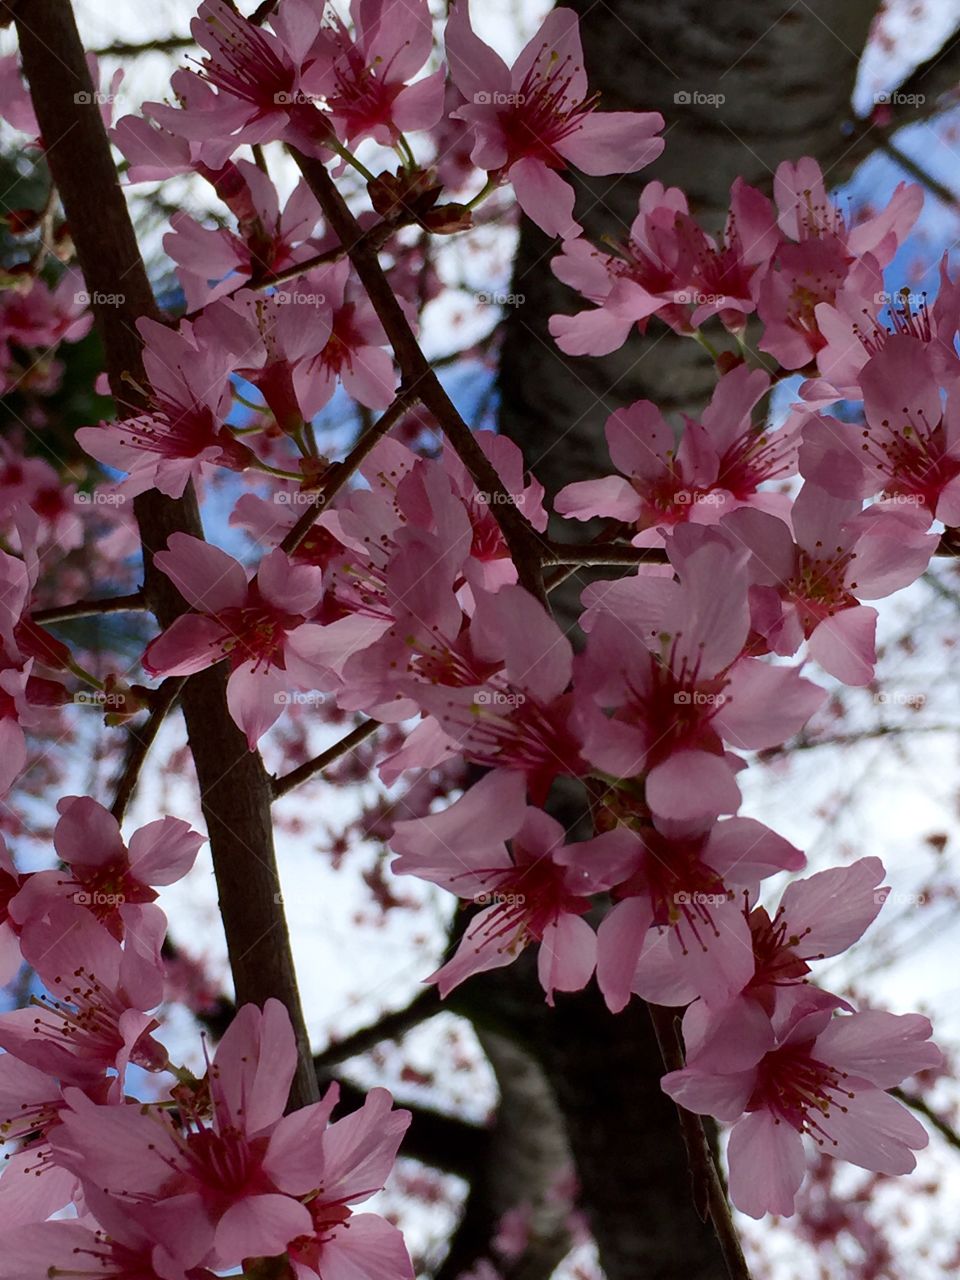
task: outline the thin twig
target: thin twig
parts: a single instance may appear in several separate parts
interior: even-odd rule
[[[131,594],[104,598],[99,600],[81,600],[68,605],[56,606],[32,612],[31,619],[34,623],[45,625],[57,624],[66,621],[121,612],[145,611],[148,606],[142,590]]]
[[[724,1189],[700,1117],[677,1104],[682,1137],[687,1150],[693,1184],[694,1206],[702,1220],[711,1219],[730,1279],[735,1280],[750,1280],[750,1275]],[[679,1038],[679,1028],[674,1011],[649,1003],[647,1006],[667,1072],[682,1069],[684,1060]]]
[[[302,542],[322,511],[345,485],[374,447],[416,402],[417,396],[401,390],[392,403],[377,420],[364,431],[344,460],[334,465],[329,479],[313,491],[303,491],[311,504],[287,533],[279,548],[288,555],[292,554]]]
[[[434,417],[480,491],[490,495],[491,504],[518,571],[519,582],[541,601],[546,601],[541,572],[540,542],[534,530],[504,489],[500,477],[442,385],[420,347],[407,316],[384,273],[375,248],[363,240],[360,226],[323,163],[292,148],[292,154],[339,241],[348,246],[348,255],[391,344],[407,391],[415,394]]]
[[[131,726],[129,733],[128,751],[122,772],[118,780],[111,812],[118,822],[122,821],[126,808],[136,788],[143,765],[162,724],[178,697],[187,677],[170,677],[160,686],[147,720],[141,726]]]
[[[636,547],[629,544],[598,544],[574,545],[553,542],[546,545],[542,552],[544,565],[589,567],[616,566],[627,566],[648,563],[664,564],[669,563],[665,549],[657,547]]]
[[[443,1003],[435,986],[429,986],[422,991],[406,1006],[402,1009],[386,1014],[375,1023],[332,1043],[324,1050],[314,1055],[314,1065],[320,1070],[336,1065],[368,1051],[385,1041],[398,1039],[411,1029],[442,1011]]]
[[[272,792],[275,799],[280,797],[307,781],[372,736],[380,727],[380,722],[371,719],[362,723],[325,751],[286,774],[274,779],[272,783]]]
[[[956,1149],[960,1151],[960,1133],[934,1111],[924,1099],[918,1095],[906,1092],[897,1086],[888,1091],[900,1101],[925,1118],[935,1130],[941,1134],[949,1144]]]

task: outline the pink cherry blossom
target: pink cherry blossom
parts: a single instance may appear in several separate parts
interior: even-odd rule
[[[235,288],[244,281],[284,270],[320,251],[311,239],[320,217],[319,208],[305,181],[299,182],[281,213],[276,190],[268,176],[254,163],[241,159],[233,166],[244,199],[235,194],[230,204],[243,209],[236,234],[226,228],[208,229],[182,210],[171,216],[171,231],[164,236],[164,249],[176,263],[188,307],[191,311]]]
[[[158,896],[153,886],[169,885],[188,873],[204,838],[185,822],[169,816],[150,823],[135,832],[126,847],[115,817],[90,797],[67,796],[58,801],[59,820],[54,833],[55,848],[68,870],[37,872],[28,877],[23,888],[11,904],[11,914],[22,926],[44,908],[49,899],[64,898],[88,909],[118,941],[122,941],[127,930],[143,931],[160,909],[152,905]]]
[[[916,507],[878,507],[862,510],[859,498],[839,499],[807,480],[790,509],[793,537],[785,523],[761,512],[734,512],[719,527],[732,535],[733,545],[750,547],[751,611],[753,629],[778,654],[790,656],[807,640],[807,651],[829,674],[849,685],[864,685],[874,675],[876,612],[859,601],[879,599],[907,586],[924,572],[939,540],[927,533],[928,521]]]
[[[851,1008],[846,1002],[810,984],[811,963],[841,953],[858,940],[878,914],[890,890],[878,887],[885,871],[879,859],[871,857],[858,860],[850,866],[833,868],[790,883],[772,917],[762,905],[746,911],[753,956],[753,972],[741,992],[725,1002],[696,1001],[687,1009],[683,1024],[687,1063],[700,1068],[732,1072],[751,1067],[759,1051],[766,1052],[802,1012],[835,1007]]]
[[[953,343],[960,321],[960,286],[949,277],[946,254],[940,265],[940,287],[932,307],[928,307],[925,291],[920,297],[905,288],[892,295],[884,291],[862,305],[860,299],[843,292],[833,305],[821,302],[815,309],[817,324],[825,344],[816,355],[819,377],[802,384],[800,392],[806,403],[825,405],[840,399],[861,399],[859,376],[866,362],[882,348],[890,336],[900,335],[912,337],[927,345],[938,376],[946,386],[960,376],[960,363]]]
[[[291,1241],[287,1249],[290,1266],[296,1280],[311,1280],[337,1274],[358,1274],[373,1280],[413,1280],[413,1268],[400,1230],[375,1213],[355,1213],[353,1206],[367,1199],[385,1184],[409,1121],[409,1112],[391,1109],[392,1099],[385,1089],[373,1089],[360,1109],[333,1123],[320,1135],[321,1175],[317,1192],[304,1201],[312,1220],[312,1232]]]
[[[604,918],[598,932],[598,983],[612,1012],[620,1012],[633,992],[660,1004],[684,1004],[699,996],[712,1004],[724,1004],[739,993],[753,976],[754,964],[739,894],[746,890],[755,891],[760,879],[782,870],[796,870],[804,864],[801,852],[752,818],[733,818],[719,823],[681,824],[663,819],[640,821],[630,814],[630,830],[622,827],[614,832],[628,861],[617,867],[618,879],[600,878],[587,861],[578,861],[593,890],[608,889],[616,904]],[[571,846],[562,859],[567,863],[578,857],[579,846]],[[608,802],[613,813],[626,802],[626,797]]]
[[[203,0],[191,25],[191,33],[205,53],[199,75],[216,93],[194,93],[180,109],[152,102],[147,112],[158,125],[179,137],[196,142],[216,138],[219,147],[206,151],[205,162],[218,169],[239,143],[261,143],[282,138],[296,142],[327,131],[323,119],[300,84],[309,50],[319,31],[321,14],[309,0],[286,0],[279,13],[272,15],[273,33],[247,20],[224,0]]]
[[[610,834],[564,848],[565,833],[561,824],[538,809],[526,806],[524,780],[519,773],[492,771],[441,814],[397,823],[390,844],[401,855],[394,864],[394,872],[417,874],[484,908],[469,923],[455,955],[431,976],[443,996],[471,975],[509,964],[529,943],[539,944],[538,973],[550,1005],[555,991],[579,991],[590,980],[596,961],[596,936],[583,917],[591,905],[585,866],[595,867],[612,857],[619,860],[618,836]]]
[[[421,710],[434,718],[448,741],[444,753],[455,747],[465,758],[488,767],[518,770],[525,774],[534,804],[542,804],[554,779],[560,775],[581,776],[588,770],[582,755],[578,709],[568,689],[572,671],[572,647],[555,621],[524,588],[516,585],[502,587],[497,593],[478,596],[470,628],[470,646],[474,659],[503,668],[479,687],[455,687],[432,682],[408,687],[408,692],[418,700]],[[429,756],[406,764],[431,765],[437,757]]]
[[[156,554],[154,561],[196,611],[181,616],[146,648],[143,664],[152,675],[189,675],[227,658],[231,668],[227,692],[230,714],[246,735],[251,750],[281,714],[290,690],[321,688],[330,673],[314,660],[323,647],[323,627],[306,621],[319,602],[322,591],[322,572],[310,565],[293,563],[279,548],[263,558],[256,576],[250,582],[242,565],[219,548],[179,532],[170,536],[167,550]]]
[[[883,290],[882,272],[919,215],[924,196],[918,185],[899,184],[885,210],[849,230],[842,211],[829,200],[818,163],[808,156],[795,163],[784,161],[777,170],[774,186],[780,227],[786,238],[775,256],[773,267],[764,278],[757,308],[766,328],[759,348],[772,354],[786,370],[804,368],[827,343],[818,326],[818,312],[824,304],[843,310],[860,310],[872,304]]]
[[[736,552],[691,525],[692,549],[681,558],[672,546],[681,581],[637,576],[588,586],[582,598],[588,607],[581,622],[589,632],[589,645],[577,673],[577,693],[614,714],[590,720],[583,751],[596,767],[619,778],[644,773],[646,802],[658,817],[692,822],[735,812],[741,796],[734,776],[743,763],[725,749],[759,749],[784,741],[799,729],[827,697],[824,691],[791,670],[741,656],[750,630],[745,550]]]
[[[271,998],[262,1010],[247,1004],[238,1013],[218,1047],[207,1074],[208,1102],[200,1090],[191,1106],[184,1097],[178,1118],[156,1108],[96,1105],[72,1090],[52,1141],[57,1161],[120,1205],[185,1267],[205,1264],[229,1268],[247,1257],[277,1255],[293,1241],[316,1235],[313,1215],[300,1198],[325,1187],[328,1170],[333,1188],[353,1167],[381,1180],[352,1189],[351,1201],[379,1189],[409,1116],[404,1112],[388,1115],[390,1100],[385,1091],[374,1091],[360,1120],[322,1141],[338,1092],[335,1086],[322,1101],[285,1116],[284,1112],[298,1057],[293,1031],[284,1006]]]
[[[741,365],[722,377],[699,423],[688,419],[678,446],[674,431],[651,401],[639,401],[611,415],[605,428],[612,461],[623,474],[568,484],[557,496],[555,507],[560,514],[583,521],[602,515],[636,525],[639,545],[663,545],[664,531],[684,522],[714,523],[727,512],[744,505],[777,511],[785,507],[783,496],[760,490],[763,484],[795,474],[799,441],[799,423],[791,422],[776,432],[752,425],[752,410],[770,386],[766,373]]]
[[[761,193],[738,179],[731,189],[731,206],[723,236],[717,242],[705,234],[689,213],[686,197],[679,189],[652,182],[644,189],[628,240],[614,245],[614,253],[598,250],[582,239],[565,241],[562,254],[551,263],[557,277],[597,306],[573,316],[553,315],[549,329],[564,353],[604,355],[624,345],[634,324],[644,333],[650,318],[655,315],[679,333],[690,333],[715,315],[734,333],[743,329],[746,316],[754,311],[759,288],[780,238],[771,204]]]
[[[315,94],[321,95],[339,137],[350,147],[369,136],[383,145],[392,147],[405,131],[433,129],[441,117],[444,98],[444,73],[442,69],[414,81],[433,49],[433,23],[426,0],[351,0],[352,36],[337,14],[330,14],[313,51],[317,55],[303,83]]]
[[[105,465],[129,473],[120,490],[130,497],[153,488],[171,497],[181,497],[189,481],[198,479],[213,465],[241,471],[254,460],[251,451],[223,424],[230,407],[229,364],[223,351],[199,340],[193,326],[186,320],[175,330],[150,319],[141,319],[137,326],[144,340],[144,367],[152,389],[152,412],[140,416],[80,429],[75,436],[85,451]]]
[[[5,1155],[0,1184],[0,1211],[6,1231],[25,1223],[38,1224],[71,1203],[78,1188],[77,1179],[69,1171],[58,1168],[52,1157],[49,1136],[58,1123],[64,1104],[61,1086],[53,1077],[21,1060],[10,1051],[0,1055],[0,1141],[17,1144],[17,1149]]]
[[[24,958],[34,966],[51,995],[43,1001],[39,1012],[28,1007],[0,1015],[0,1045],[22,1061],[61,1080],[87,1090],[100,1089],[107,1071],[117,1072],[109,1084],[112,1098],[122,1096],[124,1074],[129,1061],[148,1070],[160,1070],[166,1063],[166,1052],[151,1036],[158,1023],[151,1013],[162,997],[162,972],[158,958],[165,919],[158,933],[153,922],[124,949],[80,904],[56,899],[22,926],[21,942]]]
[[[929,1041],[931,1026],[924,1016],[869,1012],[833,1017],[830,1009],[801,1015],[773,1047],[746,1070],[725,1074],[688,1067],[664,1076],[662,1087],[676,1102],[690,1110],[735,1123],[729,1142],[730,1192],[734,1205],[754,1218],[769,1212],[790,1217],[804,1173],[804,1135],[811,1137],[823,1153],[886,1174],[908,1173],[916,1166],[913,1152],[926,1146],[929,1138],[921,1123],[885,1091],[916,1071],[937,1067],[941,1061],[940,1051]]]
[[[512,184],[521,209],[549,235],[574,236],[581,230],[573,217],[574,191],[559,175],[569,164],[593,176],[636,171],[655,160],[663,149],[663,140],[655,136],[664,125],[659,113],[595,112],[595,100],[589,97],[577,17],[571,9],[554,9],[520,53],[512,69],[472,31],[466,2],[455,6],[446,24],[445,45],[451,77],[468,103],[453,114],[471,127],[475,138],[471,159],[478,168],[503,176]]]
[[[960,521],[960,441],[958,437],[957,394],[953,389],[944,405],[930,347],[911,336],[896,334],[866,363],[860,374],[866,420],[864,429],[823,415],[811,417],[804,426],[800,463],[803,476],[839,497],[881,494],[900,506],[912,506],[950,526]]]
[[[606,355],[624,345],[634,325],[643,333],[654,314],[679,333],[691,333],[691,307],[678,299],[687,286],[688,264],[677,230],[677,219],[689,214],[685,195],[677,188],[665,188],[656,180],[644,188],[628,239],[617,247],[616,254],[598,250],[584,238],[565,240],[561,254],[550,262],[556,276],[596,306],[572,316],[553,315],[548,326],[560,349],[570,355]]]

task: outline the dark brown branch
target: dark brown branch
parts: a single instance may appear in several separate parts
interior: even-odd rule
[[[148,53],[173,53],[193,47],[196,43],[191,35],[171,35],[171,36],[143,42],[134,42],[116,41],[93,51],[97,57],[114,57],[124,60]]]
[[[750,1280],[750,1274],[733,1220],[729,1203],[700,1117],[677,1105],[683,1140],[687,1150],[693,1188],[694,1205],[702,1220],[711,1219],[731,1280]],[[671,1071],[683,1069],[684,1060],[679,1038],[678,1023],[674,1011],[649,1003],[648,1008],[666,1070]]]
[[[292,150],[299,167],[341,243],[347,245],[349,257],[387,335],[400,368],[405,392],[416,395],[433,415],[480,490],[491,495],[491,503],[518,570],[519,582],[540,599],[545,600],[540,567],[539,541],[532,527],[505,492],[497,473],[446,392],[421,349],[407,317],[384,274],[376,250],[363,239],[359,224],[321,161]]]
[[[423,990],[404,1008],[385,1015],[375,1023],[330,1044],[325,1050],[314,1055],[314,1064],[319,1071],[363,1053],[388,1040],[397,1040],[414,1027],[441,1012],[443,1005],[436,987],[431,985]]]
[[[935,1112],[921,1096],[905,1091],[898,1087],[894,1087],[888,1091],[900,1101],[924,1117],[933,1128],[955,1149],[960,1150],[960,1134],[951,1125]]]
[[[282,541],[280,549],[289,555],[297,549],[322,511],[347,483],[374,447],[416,402],[416,396],[401,392],[384,413],[364,431],[344,460],[334,464],[329,479],[320,484],[315,492],[310,493],[310,505]]]
[[[119,595],[98,600],[78,601],[71,604],[33,611],[30,618],[33,622],[43,625],[55,624],[71,620],[122,612],[144,611],[149,607],[142,591],[125,595]]]
[[[103,344],[111,389],[121,416],[142,412],[146,400],[137,387],[147,386],[136,322],[142,316],[159,317],[116,171],[71,7],[67,0],[16,0],[11,6],[17,27],[23,63],[46,148],[46,156],[68,220]],[[262,1004],[270,997],[279,998],[288,1009],[299,1044],[300,1060],[290,1103],[298,1107],[316,1099],[317,1091],[279,888],[270,809],[272,788],[258,753],[249,751],[244,736],[230,717],[226,702],[226,673],[221,665],[189,678],[182,692],[183,706],[213,858],[223,922],[238,1001]],[[178,502],[153,491],[142,494],[133,501],[143,547],[146,597],[161,626],[167,626],[188,607],[168,578],[153,567],[153,556],[175,531],[202,538],[203,531],[194,491],[190,487]]]
[[[374,720],[368,720],[355,728],[325,751],[286,774],[272,780],[272,794],[274,799],[279,798],[310,779],[362,743],[379,729],[380,723]]]
[[[543,565],[591,567],[616,566],[628,566],[648,563],[665,564],[669,562],[664,548],[648,548],[635,547],[629,544],[595,544],[577,545],[552,542],[542,550]]]
[[[116,785],[115,796],[111,811],[118,822],[122,821],[127,806],[136,788],[143,765],[164,720],[182,691],[185,681],[183,677],[170,677],[161,686],[146,721],[139,725],[132,725],[129,730],[128,749],[123,769]]]

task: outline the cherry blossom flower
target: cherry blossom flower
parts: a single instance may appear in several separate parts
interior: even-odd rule
[[[659,113],[595,112],[596,100],[589,97],[577,17],[570,9],[554,9],[520,53],[512,69],[472,31],[466,3],[453,7],[445,31],[445,45],[451,76],[467,103],[453,114],[471,127],[475,138],[471,159],[476,166],[511,182],[521,209],[549,235],[576,236],[581,229],[573,217],[574,191],[559,174],[570,164],[591,175],[634,172],[654,161],[663,149],[663,140],[655,136],[664,125]]]
[[[285,1008],[273,998],[262,1009],[246,1004],[238,1013],[218,1047],[206,1076],[206,1093],[199,1091],[192,1107],[184,1094],[179,1119],[152,1107],[98,1105],[72,1090],[52,1140],[57,1161],[127,1210],[132,1218],[170,1251],[181,1266],[235,1267],[243,1258],[282,1254],[291,1242],[317,1235],[314,1217],[300,1197],[323,1198],[329,1169],[331,1189],[340,1190],[339,1181],[362,1170],[372,1181],[348,1194],[351,1201],[378,1190],[390,1164],[383,1156],[389,1142],[395,1145],[410,1119],[406,1111],[387,1115],[391,1101],[386,1091],[373,1091],[359,1120],[323,1140],[338,1091],[334,1086],[323,1100],[285,1116],[284,1112],[297,1061],[295,1037]]]
[[[317,660],[325,651],[323,626],[306,621],[318,605],[322,592],[322,572],[310,565],[293,563],[279,548],[264,557],[254,578],[249,581],[242,565],[222,550],[186,534],[172,533],[167,550],[156,554],[153,560],[196,611],[182,615],[148,646],[142,662],[152,675],[188,675],[228,659],[231,669],[227,690],[228,707],[234,720],[245,733],[251,750],[281,714],[291,689],[308,690],[324,687],[330,671]]]
[[[762,905],[745,912],[753,960],[752,974],[740,992],[724,1002],[694,1001],[685,1012],[683,1027],[688,1065],[731,1073],[751,1066],[759,1054],[771,1049],[801,1012],[836,1007],[850,1008],[847,1002],[810,984],[808,977],[813,962],[844,951],[860,938],[881,910],[890,890],[878,887],[885,873],[881,860],[868,856],[846,867],[836,867],[790,883],[772,917]]]
[[[557,495],[555,506],[560,515],[582,520],[608,516],[637,526],[637,545],[664,545],[664,531],[688,521],[700,524],[714,524],[727,512],[746,505],[780,513],[789,506],[783,495],[760,490],[763,484],[796,473],[800,421],[792,421],[776,432],[752,425],[752,410],[770,386],[766,373],[741,365],[722,377],[699,423],[688,419],[678,442],[674,431],[651,401],[639,401],[612,414],[605,427],[612,461],[623,474],[570,483]]]
[[[393,863],[396,874],[414,873],[484,908],[470,921],[454,957],[431,976],[443,996],[472,974],[508,965],[527,944],[539,943],[538,974],[551,1006],[555,990],[576,991],[587,985],[596,964],[596,934],[582,917],[591,907],[586,866],[595,870],[611,857],[620,862],[619,838],[612,833],[564,848],[565,833],[562,825],[539,809],[525,806],[525,785],[521,774],[496,771],[489,773],[443,813],[397,823],[390,844],[401,856]]]
[[[59,819],[54,834],[54,846],[68,871],[43,871],[31,874],[11,905],[11,915],[22,925],[44,909],[50,899],[65,898],[88,909],[118,941],[122,941],[128,928],[137,932],[150,927],[150,916],[155,919],[160,909],[153,905],[158,895],[153,887],[171,884],[189,872],[204,838],[182,820],[167,816],[136,830],[126,847],[116,817],[90,797],[68,796],[58,802]]]
[[[805,402],[815,405],[827,405],[841,399],[862,399],[859,376],[865,364],[894,335],[910,336],[927,345],[934,368],[943,385],[948,385],[960,377],[960,364],[954,342],[960,320],[960,285],[950,278],[946,255],[940,265],[940,287],[932,306],[928,306],[925,293],[918,296],[905,287],[893,295],[884,291],[860,305],[860,299],[847,293],[841,294],[834,304],[821,303],[815,308],[816,322],[825,345],[817,352],[818,378],[809,380],[801,386],[800,393]]]
[[[690,215],[685,195],[679,189],[652,182],[644,188],[628,240],[614,245],[614,253],[600,251],[583,239],[565,241],[562,253],[550,263],[557,277],[597,306],[572,316],[552,315],[549,327],[561,350],[572,355],[604,355],[624,345],[634,324],[642,334],[654,314],[679,333],[689,334],[716,314],[732,332],[741,332],[747,315],[755,309],[759,288],[780,238],[771,204],[760,192],[738,179],[731,189],[731,207],[723,236],[717,242],[707,236]]]
[[[572,316],[557,314],[550,318],[549,329],[561,350],[570,355],[605,355],[622,347],[635,324],[642,334],[654,314],[679,333],[690,333],[692,307],[679,299],[688,286],[688,264],[676,230],[678,218],[689,214],[685,195],[677,188],[667,188],[655,181],[644,187],[627,242],[618,246],[616,255],[598,250],[584,238],[564,240],[561,254],[550,262],[556,277],[596,306]]]
[[[433,129],[443,112],[445,75],[442,68],[409,84],[421,70],[433,50],[433,23],[426,0],[351,0],[350,11],[354,31],[353,37],[337,14],[330,14],[313,51],[316,56],[304,81],[313,94],[322,95],[324,111],[329,114],[340,139],[350,147],[368,136],[386,146],[394,146],[405,131]]]
[[[608,890],[615,902],[598,929],[597,981],[612,1012],[620,1012],[633,992],[658,1004],[685,1004],[699,996],[713,1005],[726,1003],[743,989],[755,971],[748,930],[738,896],[745,890],[755,892],[760,880],[781,870],[797,870],[805,863],[802,853],[762,824],[739,816],[717,823],[686,824],[661,818],[640,820],[628,811],[624,816],[625,825],[613,828],[609,835],[617,838],[623,857],[613,880],[607,867],[595,869],[590,860],[580,858],[580,846],[570,846],[560,859],[583,870],[592,891]],[[616,815],[629,802],[614,792],[606,807]]]
[[[951,526],[960,522],[960,441],[957,424],[957,396],[954,390],[944,405],[930,347],[910,335],[892,335],[859,373],[867,425],[863,428],[820,414],[804,423],[800,464],[802,475],[838,497],[882,495],[897,506],[911,506]]]
[[[181,498],[189,481],[199,479],[213,465],[243,471],[255,458],[224,424],[230,406],[229,363],[224,351],[201,341],[190,321],[183,321],[177,330],[144,317],[136,325],[145,343],[143,356],[145,371],[152,390],[152,412],[139,416],[77,430],[76,438],[85,451],[104,465],[129,473],[119,490],[130,497],[154,488],[170,497]]]
[[[276,189],[268,176],[254,163],[240,159],[233,166],[245,197],[241,203],[246,206],[236,234],[226,228],[207,229],[182,210],[171,216],[171,231],[164,236],[163,247],[176,264],[188,307],[191,311],[235,288],[244,280],[277,273],[309,258],[320,249],[310,241],[321,215],[315,198],[303,179],[298,183],[281,213]],[[235,195],[231,204],[236,208],[239,203]]]
[[[775,174],[774,193],[779,212],[778,221],[786,239],[776,253],[772,269],[765,276],[758,300],[758,312],[766,328],[759,348],[772,354],[785,369],[801,369],[816,357],[827,341],[818,328],[818,310],[824,303],[842,310],[860,310],[883,292],[882,273],[918,216],[924,199],[920,186],[900,183],[883,211],[849,230],[842,212],[829,200],[818,163],[808,156],[795,163],[784,161]]]
[[[779,655],[795,654],[806,637],[808,653],[832,676],[850,685],[865,685],[874,678],[876,611],[859,602],[885,597],[915,581],[925,571],[939,539],[927,533],[929,519],[915,506],[862,508],[859,498],[839,498],[807,480],[792,504],[790,515],[793,534],[785,523],[761,512],[739,511],[724,519],[719,530],[731,533],[734,545],[750,547],[751,618],[754,631]]]
[[[327,128],[300,81],[310,50],[320,30],[321,13],[311,0],[286,0],[279,13],[271,15],[272,33],[246,19],[224,0],[203,0],[191,25],[191,34],[205,52],[199,75],[216,93],[195,93],[179,108],[157,103],[148,104],[148,115],[162,128],[179,137],[198,142],[215,139],[219,145],[206,153],[205,162],[218,169],[239,143],[256,144],[283,138],[300,143],[314,131],[321,137]]]
[[[162,971],[158,957],[164,929],[146,928],[124,950],[82,905],[57,899],[22,926],[21,945],[24,957],[37,971],[51,995],[37,1009],[23,1008],[0,1015],[0,1047],[36,1069],[88,1091],[102,1087],[106,1071],[116,1072],[109,1084],[112,1101],[122,1096],[124,1074],[129,1061],[147,1070],[159,1070],[166,1065],[167,1053],[151,1036],[158,1024],[152,1013],[162,997]]]
[[[665,1075],[661,1086],[680,1106],[734,1123],[728,1149],[730,1195],[737,1208],[755,1218],[769,1212],[790,1217],[804,1173],[804,1135],[811,1137],[823,1153],[880,1173],[903,1174],[916,1167],[913,1152],[926,1146],[929,1138],[922,1124],[885,1091],[913,1073],[940,1065],[941,1052],[928,1040],[932,1030],[926,1017],[870,1011],[834,1017],[830,1009],[802,1014],[785,1031],[774,1048],[763,1054],[748,1068],[735,1073],[711,1072],[692,1066]]]
[[[747,551],[735,552],[711,538],[710,531],[690,526],[692,549],[671,546],[681,581],[638,576],[588,586],[582,597],[588,608],[580,623],[589,631],[589,644],[577,673],[577,695],[613,712],[589,723],[582,751],[596,768],[621,779],[644,773],[646,801],[655,816],[689,822],[735,812],[741,795],[734,776],[743,763],[725,749],[760,749],[783,742],[800,728],[826,698],[826,692],[801,677],[797,671],[741,656],[750,630],[746,569]]]

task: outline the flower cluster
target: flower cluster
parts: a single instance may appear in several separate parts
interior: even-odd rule
[[[476,908],[435,980],[441,993],[534,947],[547,1002],[596,980],[613,1014],[633,998],[683,1008],[684,1063],[662,1085],[683,1107],[730,1123],[730,1195],[746,1214],[791,1213],[804,1172],[803,1137],[830,1154],[885,1174],[910,1171],[926,1132],[886,1090],[941,1061],[925,1017],[857,1010],[813,981],[816,963],[855,944],[884,904],[883,867],[873,856],[790,883],[776,909],[760,900],[767,877],[804,868],[804,853],[739,809],[749,753],[788,744],[829,697],[810,668],[855,687],[875,677],[877,601],[917,580],[939,544],[933,525],[960,526],[960,425],[955,397],[960,293],[945,271],[933,311],[899,295],[885,314],[882,274],[919,213],[920,190],[903,185],[870,219],[849,227],[811,158],[779,167],[772,201],[738,180],[724,233],[714,240],[694,221],[682,191],[649,183],[627,240],[601,250],[582,237],[567,169],[598,175],[639,171],[662,151],[659,115],[600,111],[588,89],[575,15],[555,9],[510,68],[477,38],[462,0],[445,25],[446,68],[436,64],[427,0],[353,0],[349,24],[317,0],[286,0],[257,25],[223,0],[203,0],[191,29],[203,59],[174,77],[175,104],[151,103],[113,129],[132,182],[192,173],[212,184],[237,225],[211,231],[181,211],[165,241],[191,312],[179,321],[138,320],[145,377],[140,412],[76,431],[86,455],[123,476],[94,490],[106,505],[154,491],[180,501],[229,473],[251,483],[230,514],[263,550],[251,566],[183,531],[149,552],[186,607],[142,652],[144,678],[186,677],[224,663],[229,711],[252,751],[298,696],[321,693],[342,712],[396,727],[399,740],[377,763],[384,784],[466,760],[477,779],[447,807],[393,824],[394,871],[436,883]],[[7,1267],[43,1254],[45,1274],[77,1274],[74,1257],[88,1254],[102,1275],[193,1280],[261,1258],[287,1258],[278,1276],[412,1276],[401,1237],[387,1221],[352,1209],[383,1185],[409,1117],[377,1089],[358,1112],[330,1123],[337,1095],[285,1116],[298,1055],[289,1016],[280,1003],[241,1007],[201,1080],[170,1064],[158,1039],[165,920],[155,890],[187,873],[201,838],[169,816],[122,840],[117,819],[90,797],[60,802],[56,869],[21,876],[5,852],[0,860],[0,978],[28,962],[46,989],[38,1008],[0,1015],[2,1133],[20,1144],[0,1181]],[[713,348],[703,326],[738,345],[717,355],[717,386],[701,416],[674,425],[648,400],[615,411],[606,425],[612,473],[567,484],[553,503],[558,518],[609,522],[592,550],[620,570],[584,590],[581,653],[550,614],[544,568],[566,562],[547,534],[545,492],[509,439],[480,430],[464,445],[438,410],[426,426],[447,437],[441,450],[392,432],[431,373],[407,368],[395,334],[418,302],[404,229],[452,235],[507,184],[523,212],[562,242],[553,270],[589,305],[550,324],[563,353],[607,355],[656,320]],[[43,488],[22,470],[0,484],[0,512],[15,535],[0,556],[0,791],[12,787],[28,759],[25,731],[90,675],[36,614]],[[333,162],[362,174],[370,200],[357,235],[390,255],[395,308],[384,307],[323,215],[310,167]],[[82,336],[89,318],[38,277],[3,297],[2,337],[18,351]],[[319,452],[313,420],[340,393],[371,413],[359,443],[341,463]],[[234,153],[271,142],[291,147],[305,174],[284,207],[264,168]],[[118,722],[155,703],[159,691],[115,677],[94,684]],[[575,842],[548,811],[558,779],[582,800],[594,834]],[[442,200],[452,138],[482,187],[468,203]],[[765,402],[774,383],[797,371],[805,378],[784,423],[768,423]],[[361,143],[392,150],[400,168],[374,175],[353,152]],[[127,1096],[130,1065],[155,1076],[149,1102]],[[863,401],[862,425],[824,412],[838,400]],[[407,133],[434,150],[435,165],[420,164]],[[79,1218],[48,1220],[71,1204]]]

